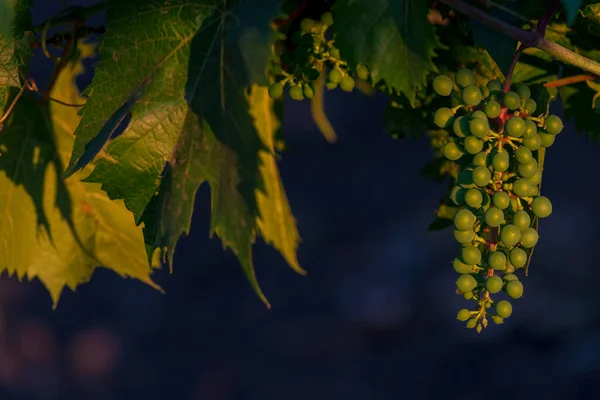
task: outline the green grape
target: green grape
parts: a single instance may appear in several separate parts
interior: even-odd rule
[[[545,118],[545,128],[548,132],[549,133],[554,135],[558,134],[563,130],[564,126],[562,121],[558,116],[554,115],[550,115]]]
[[[505,300],[500,300],[502,301],[497,302],[495,308],[495,309],[497,316],[504,319],[510,317],[512,313],[512,307],[511,303]]]
[[[457,230],[465,231],[466,230],[471,230],[476,220],[475,215],[471,211],[466,209],[462,209],[455,214],[454,220],[454,224]]]
[[[503,86],[502,83],[498,80],[490,80],[487,84],[486,86],[491,92],[496,91],[501,91],[503,90]]]
[[[488,258],[488,264],[495,270],[504,270],[506,267],[507,260],[506,256],[503,252],[497,251],[493,251],[495,252],[491,252]]]
[[[549,216],[552,212],[552,205],[550,201],[547,197],[543,196],[539,196],[534,199],[532,203],[532,209],[535,215],[540,218],[545,218]]]
[[[511,274],[515,272],[515,267],[508,261],[507,260],[507,265],[505,270],[504,272],[508,274]]]
[[[512,273],[508,273],[504,276],[504,280],[507,282],[517,280],[518,282],[518,277]]]
[[[469,129],[473,136],[483,139],[488,135],[489,129],[489,124],[486,116],[486,119],[477,118],[473,119],[469,122]]]
[[[323,25],[327,26],[331,26],[333,23],[333,16],[331,12],[326,12],[322,14],[320,20]]]
[[[514,248],[514,249],[510,251],[509,256],[510,261],[516,268],[520,268],[524,266],[525,266],[528,257],[526,252],[523,249],[519,248]]]
[[[339,83],[328,82],[327,81],[325,85],[328,90],[332,90],[337,88],[338,84]]]
[[[452,263],[453,264],[453,268],[457,273],[464,274],[472,273],[473,271],[474,264],[472,265],[466,263],[462,261],[458,258],[455,258]]]
[[[529,87],[524,85],[519,85],[516,91],[518,95],[522,98],[527,100],[528,99],[531,97],[531,91]]]
[[[497,227],[501,225],[504,221],[504,215],[503,211],[495,207],[490,207],[485,213],[485,218],[484,216],[485,222],[486,224],[491,227]]]
[[[503,100],[504,105],[510,110],[515,110],[519,108],[521,103],[521,101],[520,96],[516,93],[512,91],[509,91],[504,95]]]
[[[524,135],[523,140],[523,145],[535,152],[537,150],[542,146],[542,140],[539,134],[535,133],[528,135]]]
[[[284,85],[279,82],[275,82],[269,86],[268,92],[270,97],[273,98],[279,98],[283,94],[284,86]]]
[[[507,151],[501,150],[495,154],[493,158],[492,165],[495,171],[502,172],[504,172],[508,170],[510,163],[510,159]]]
[[[452,125],[454,114],[449,108],[443,107],[435,111],[434,117],[434,122],[438,127],[443,128],[447,128]]]
[[[355,85],[355,83],[354,79],[350,76],[346,76],[340,81],[339,85],[342,90],[346,92],[350,92],[354,89]]]
[[[461,244],[465,244],[470,243],[474,240],[475,234],[475,233],[471,227],[470,229],[464,230],[454,230],[454,236],[456,241]]]
[[[463,297],[468,300],[472,299],[474,296],[473,292],[468,292],[463,294]]]
[[[455,81],[460,88],[465,88],[467,87],[475,84],[475,77],[471,70],[464,68],[463,68],[456,72],[455,77]]]
[[[338,61],[341,57],[340,54],[339,49],[335,47],[331,47],[329,50],[329,54],[331,58],[338,59]]]
[[[521,235],[521,239],[522,247],[527,248],[533,248],[537,243],[539,239],[539,236],[537,231],[533,228],[528,228],[522,232]]]
[[[301,20],[300,27],[301,30],[306,33],[309,33],[316,23],[316,21],[309,18],[305,18]]]
[[[473,168],[469,167],[462,169],[457,178],[457,184],[463,188],[467,189],[476,187],[475,183],[473,181]]]
[[[536,161],[534,160],[533,160],[528,163],[522,163],[517,166],[517,171],[520,176],[525,178],[529,178],[533,177],[538,170],[538,166]]]
[[[471,329],[475,328],[477,324],[477,320],[475,319],[471,319],[467,321],[466,327],[470,329]]]
[[[537,133],[537,126],[533,121],[526,119],[525,121],[526,127],[524,135],[524,137],[532,134]]]
[[[459,137],[463,138],[470,134],[469,127],[469,122],[467,118],[463,116],[458,116],[460,117],[455,118],[453,124],[452,129],[453,127],[453,132]]]
[[[521,230],[519,231],[523,231],[530,227],[531,223],[531,219],[529,214],[525,211],[521,210],[518,210],[513,216],[512,220],[512,224],[516,226]]]
[[[487,117],[491,119],[496,118],[500,115],[501,110],[501,106],[499,102],[495,100],[491,100],[489,101],[488,101],[484,108],[485,114],[486,112]]]
[[[477,166],[481,166],[486,167],[487,165],[487,154],[484,152],[478,152],[473,158],[473,162],[472,160],[473,165]]]
[[[524,121],[522,118],[513,116],[509,118],[506,122],[505,126],[505,130],[509,136],[518,138],[524,135],[526,126]]]
[[[465,201],[468,206],[474,208],[478,208],[481,206],[483,199],[482,195],[480,191],[476,189],[468,189],[465,195]]]
[[[501,210],[507,209],[510,203],[510,199],[507,193],[502,191],[499,191],[494,194],[493,199],[494,206]]]
[[[448,76],[442,75],[438,75],[433,81],[433,88],[436,93],[441,96],[448,96],[452,93],[453,85],[454,87],[452,80]]]
[[[542,178],[542,174],[540,170],[538,170],[534,176],[528,179],[532,185],[537,185],[541,183]]]
[[[460,322],[465,322],[469,319],[471,315],[471,311],[470,311],[467,309],[460,309],[457,315],[457,320],[462,321]]]
[[[456,284],[457,288],[460,292],[464,293],[472,291],[477,286],[477,282],[476,280],[472,275],[468,274],[463,274],[457,279]]]
[[[489,97],[490,95],[490,91],[487,87],[483,87],[481,88],[482,94],[483,99],[485,99]]]
[[[455,142],[449,142],[444,146],[443,150],[444,156],[448,159],[452,161],[455,161],[462,157],[463,153],[458,147]]]
[[[478,166],[473,171],[472,179],[475,184],[480,187],[484,187],[488,185],[491,178],[491,174],[488,168],[484,167]]]
[[[462,99],[464,103],[470,106],[476,106],[480,103],[482,99],[482,95],[481,90],[476,86],[472,85],[464,88],[462,94]]]
[[[497,315],[491,315],[492,319],[494,322],[494,323],[498,325],[503,323],[503,318]]]
[[[512,298],[515,299],[522,297],[523,293],[523,285],[520,281],[516,280],[512,280],[514,281],[509,281],[506,285],[505,289],[507,294]],[[465,284],[466,287],[466,281],[464,284]],[[468,275],[466,276],[470,276],[472,275]]]
[[[502,242],[507,246],[515,246],[520,240],[521,233],[520,229],[516,226],[512,224],[509,224],[504,226],[501,230],[500,238]]]
[[[531,193],[532,187],[532,186],[529,180],[525,178],[519,178],[513,183],[513,187],[512,190],[515,195],[522,198],[522,197],[526,197]]]
[[[554,135],[547,133],[539,133],[539,135],[541,139],[541,146],[545,147],[549,147],[553,145],[555,141],[555,135]]]
[[[303,89],[303,94],[305,98],[312,99],[314,96],[314,91],[312,87],[312,85],[306,84],[304,84]]]
[[[526,114],[531,115],[536,111],[537,105],[536,101],[533,99],[530,98],[526,100],[524,107]]]
[[[343,74],[341,70],[337,69],[333,69],[329,72],[328,77],[329,82],[335,83],[339,83],[341,82],[343,78]]]
[[[533,185],[532,184],[531,189],[532,187],[529,198],[530,197],[534,197],[539,195],[539,186],[535,185]]]
[[[467,153],[472,154],[476,154],[480,152],[483,148],[483,142],[479,139],[473,136],[469,136],[464,139],[463,145]]]
[[[356,69],[356,75],[359,79],[364,80],[366,81],[369,77],[370,72],[369,71],[367,67],[363,65],[358,65]],[[434,89],[439,95],[446,96],[450,95],[450,94],[452,90],[452,86],[453,84],[450,78],[446,77],[448,80],[450,84],[450,91],[446,94],[442,94],[443,92],[436,90],[436,84],[434,79],[434,81],[433,85]]]
[[[518,163],[520,163],[525,164],[530,162],[533,160],[533,156],[531,150],[528,148],[523,146],[519,146],[515,152],[515,157]]]
[[[466,246],[462,248],[461,252],[462,260],[467,264],[472,265],[476,265],[480,263],[481,261],[482,256],[480,251],[477,247],[473,246]]]
[[[476,119],[483,119],[487,121],[488,121],[487,115],[482,111],[480,110],[475,110],[470,116],[470,118],[471,120]]]
[[[303,91],[302,87],[298,85],[295,85],[290,87],[289,92],[290,97],[295,100],[303,100],[304,96],[303,95]]]
[[[450,193],[450,198],[455,205],[460,206],[465,204],[465,197],[466,193],[465,189],[461,188],[461,187],[457,185],[455,186],[454,186]]]
[[[487,278],[485,282],[485,286],[487,291],[491,294],[495,294],[501,291],[504,285],[504,283],[502,279],[498,276],[493,275]]]

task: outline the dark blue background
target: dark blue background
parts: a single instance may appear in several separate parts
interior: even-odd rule
[[[455,273],[450,263],[459,250],[449,230],[430,234],[426,231],[447,185],[418,177],[419,171],[433,154],[426,139],[393,141],[382,129],[380,120],[387,99],[337,91],[326,93],[327,112],[341,139],[335,146],[325,143],[313,123],[306,102],[287,102],[284,127],[289,149],[279,166],[303,240],[299,253],[301,265],[310,272],[306,278],[293,273],[275,250],[259,242],[254,248],[258,277],[274,308],[267,311],[252,292],[233,254],[223,252],[218,239],[208,240],[209,190],[202,186],[197,199],[191,236],[181,239],[175,257],[175,273],[157,272],[156,280],[168,291],[164,296],[136,281],[124,280],[105,270],[98,270],[90,283],[63,295],[57,310],[52,312],[50,299],[40,282],[27,284],[4,278],[0,280],[0,400],[122,400],[337,399],[462,399],[473,396],[489,399],[596,399],[600,392],[600,275],[596,244],[599,237],[596,160],[600,150],[568,127],[547,154],[543,191],[554,203],[554,215],[540,223],[540,238],[525,286],[525,296],[514,304],[514,315],[501,326],[492,325],[479,336],[455,320],[456,311],[469,303],[454,294]],[[60,1],[41,2],[33,10],[36,23],[45,20],[60,9]],[[42,87],[52,66],[39,54],[33,74]],[[102,15],[90,22],[101,25]]]

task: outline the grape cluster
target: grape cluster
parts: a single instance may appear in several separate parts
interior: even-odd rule
[[[333,23],[333,16],[331,12],[324,12],[318,21],[308,18],[301,19],[300,30],[293,33],[291,37],[292,49],[284,49],[277,60],[273,61],[270,67],[270,72],[275,78],[275,82],[270,85],[268,93],[273,98],[277,98],[283,95],[285,87],[289,85],[289,94],[292,99],[299,100],[313,97],[315,92],[314,82],[318,79],[323,71],[328,70],[326,88],[330,90],[338,87],[347,92],[352,92],[356,84],[352,74],[362,80],[368,80],[370,73],[366,66],[360,64],[351,72],[346,62],[341,58],[339,50],[335,45],[335,36],[329,30]]]
[[[493,79],[484,87],[476,86],[473,72],[463,68],[454,74],[454,80],[445,75],[437,76],[433,82],[433,89],[438,95],[452,97],[453,108],[441,107],[434,113],[434,125],[448,132],[447,140],[443,147],[444,156],[462,167],[456,182],[450,193],[450,199],[459,208],[454,217],[454,237],[461,245],[460,254],[452,263],[455,271],[460,274],[456,282],[457,294],[478,302],[475,310],[461,309],[456,318],[479,332],[488,325],[488,314],[497,325],[512,314],[511,299],[519,299],[523,294],[523,285],[516,274],[516,270],[527,268],[531,253],[538,241],[537,218],[547,218],[552,212],[552,204],[548,198],[540,195],[543,154],[546,148],[552,145],[563,128],[562,120],[555,115],[536,114],[537,105],[528,86],[520,85],[504,94],[502,82]],[[508,300],[495,300],[491,297],[502,292],[508,296]]]

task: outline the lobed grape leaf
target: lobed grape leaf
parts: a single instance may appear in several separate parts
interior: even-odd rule
[[[403,93],[409,100],[410,104],[414,106],[416,89],[427,85],[426,78],[429,72],[435,71],[435,66],[431,59],[436,55],[436,49],[441,49],[442,45],[436,36],[433,26],[427,19],[429,8],[426,1],[419,0],[348,0],[335,3],[332,9],[335,19],[336,42],[342,56],[353,69],[359,64],[366,64],[371,72],[371,77],[374,83],[384,80],[390,92]]]

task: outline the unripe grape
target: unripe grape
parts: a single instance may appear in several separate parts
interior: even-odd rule
[[[473,136],[469,136],[464,139],[463,145],[468,154],[476,154],[480,152],[483,148],[483,142],[479,139]]]
[[[532,185],[537,185],[541,183],[542,178],[542,174],[540,170],[538,168],[538,170],[534,176],[528,179]]]
[[[462,99],[464,103],[470,106],[476,106],[480,103],[482,99],[482,95],[481,90],[476,86],[472,85],[464,88],[462,94]]]
[[[560,133],[564,127],[562,120],[557,116],[555,115],[550,115],[545,118],[545,127],[548,132],[549,133],[555,135]]]
[[[514,281],[509,281],[506,285],[505,289],[507,294],[512,298],[515,299],[522,297],[523,293],[523,285],[520,281],[516,280],[512,280]],[[471,275],[466,275],[469,276]]]
[[[511,303],[505,300],[500,300],[502,301],[497,302],[495,308],[497,316],[501,318],[507,318],[511,316],[512,312],[512,307]]]
[[[463,294],[463,297],[468,300],[472,299],[474,296],[473,292],[467,292]]]
[[[497,227],[501,225],[504,221],[504,213],[499,209],[495,207],[490,207],[485,213],[484,219],[486,224],[491,227]]]
[[[498,80],[491,80],[487,83],[486,87],[490,90],[490,92],[498,91],[502,91],[503,87],[502,83]]]
[[[497,251],[493,251],[495,252],[491,252],[488,258],[488,264],[495,270],[504,270],[506,267],[507,260],[506,256],[503,252]]]
[[[467,321],[470,317],[471,316],[471,312],[467,309],[460,309],[457,315],[457,319],[462,322],[463,322]]]
[[[350,92],[354,89],[355,85],[355,83],[354,79],[350,76],[346,76],[340,81],[339,85],[342,90],[346,92]]]
[[[537,125],[532,121],[528,119],[526,119],[525,122],[526,127],[524,137],[532,134],[537,133]]]
[[[455,205],[460,206],[464,205],[465,203],[465,197],[466,193],[465,189],[461,188],[461,187],[457,185],[455,186],[454,186],[450,193],[450,198]]]
[[[453,264],[453,268],[457,273],[464,274],[472,273],[473,271],[474,264],[468,264],[462,261],[458,258],[455,258],[452,263]]]
[[[533,160],[533,156],[531,150],[528,148],[523,146],[519,146],[515,152],[515,157],[517,161],[518,162],[523,164],[531,162]]]
[[[508,261],[507,260],[507,265],[505,270],[503,271],[506,273],[511,274],[515,272],[515,267]]]
[[[500,103],[494,100],[490,100],[492,101],[488,101],[484,108],[484,110],[488,118],[492,119],[498,117],[501,111],[501,107]]]
[[[535,215],[541,218],[545,218],[549,216],[552,212],[552,205],[550,201],[547,197],[543,196],[538,196],[533,200],[532,205],[532,209]]]
[[[445,157],[451,161],[455,161],[459,159],[463,154],[463,153],[458,147],[455,142],[448,142],[444,147],[443,152]]]
[[[454,224],[457,230],[463,231],[472,229],[475,223],[476,219],[475,215],[469,210],[465,209],[462,209],[455,214],[454,220]]]
[[[537,107],[537,105],[536,101],[530,98],[526,100],[524,107],[525,112],[529,115],[532,115],[535,111]]]
[[[303,89],[303,94],[306,98],[310,99],[314,97],[314,91],[310,84],[304,84]]]
[[[320,19],[322,24],[326,26],[331,26],[333,23],[333,16],[331,12],[326,12],[322,14]]]
[[[498,276],[493,275],[487,278],[485,282],[485,286],[487,291],[491,294],[495,294],[501,291],[504,285],[504,283],[502,279]]]
[[[484,112],[480,110],[475,110],[470,116],[470,118],[471,120],[476,119],[482,119],[488,121],[488,117],[487,116]]]
[[[512,224],[516,226],[521,230],[519,231],[523,231],[530,227],[531,221],[530,215],[525,211],[521,210],[519,210],[513,215]]]
[[[509,224],[504,226],[501,230],[500,238],[502,242],[507,246],[514,246],[520,241],[521,233],[518,227],[512,224]]]
[[[466,327],[470,329],[472,329],[476,327],[477,325],[477,320],[475,319],[471,319],[467,321]]]
[[[555,139],[555,135],[554,135],[547,133],[540,132],[539,135],[541,139],[541,145],[544,147],[548,147],[552,146],[553,143],[554,145]]]
[[[534,134],[528,135],[524,135],[523,138],[523,145],[535,152],[537,150],[542,146],[542,140],[539,134],[535,133]]]
[[[538,170],[538,166],[536,161],[534,160],[531,161],[527,163],[522,163],[517,166],[517,170],[519,175],[524,178],[529,178],[533,177]]]
[[[497,315],[493,315],[492,318],[493,322],[498,325],[503,323],[503,318]]]
[[[463,116],[458,116],[460,117],[455,118],[453,124],[453,131],[458,137],[462,137],[463,138],[470,134],[469,127],[469,122],[467,118]]]
[[[512,273],[506,273],[506,275],[504,275],[504,280],[507,282],[515,280],[518,280],[518,277]]]
[[[473,171],[472,179],[475,184],[480,187],[484,187],[488,185],[491,178],[491,173],[488,168],[484,167],[478,166]]]
[[[531,192],[532,188],[532,186],[530,182],[527,178],[519,178],[513,183],[513,187],[512,190],[515,195],[522,198],[523,197],[528,197]]]
[[[493,199],[494,206],[501,210],[507,209],[510,203],[510,199],[507,193],[502,191],[499,191],[494,194]]]
[[[335,59],[339,59],[341,58],[340,54],[339,49],[335,47],[331,47],[329,50],[330,57],[334,58]]]
[[[300,27],[301,30],[306,33],[309,33],[311,30],[315,25],[316,21],[309,18],[305,18],[301,20]]]
[[[454,116],[453,112],[449,108],[443,107],[435,111],[434,117],[434,123],[440,128],[447,128],[452,125]],[[330,76],[331,78],[331,73]]]
[[[359,79],[364,80],[366,81],[369,77],[369,71],[367,67],[363,65],[358,65],[356,69],[356,75]],[[449,90],[448,94],[441,94],[446,92],[439,93],[441,92],[437,90],[436,91],[436,86],[435,79],[433,84],[435,92],[439,94],[439,95],[446,96],[450,95],[452,88],[453,84],[450,78],[446,77],[449,82],[450,86],[450,90]]]
[[[329,72],[328,76],[328,80],[333,83],[339,83],[341,82],[343,78],[343,74],[341,70],[337,69],[333,69]]]
[[[463,68],[456,72],[455,77],[455,81],[459,87],[464,88],[475,84],[475,77],[471,70],[464,68]]]
[[[461,244],[465,244],[470,243],[474,240],[475,236],[475,233],[471,227],[470,229],[464,230],[454,230],[454,236],[456,241]]]
[[[480,263],[481,262],[481,258],[482,256],[480,251],[477,247],[473,246],[466,246],[462,248],[461,252],[462,260],[467,264],[472,265],[476,265]]]
[[[472,160],[473,165],[478,166],[486,167],[487,165],[487,161],[488,155],[484,152],[478,152],[473,158],[473,162]]]
[[[516,268],[520,268],[524,266],[527,262],[528,257],[526,253],[523,249],[519,248],[514,248],[509,254],[509,258],[511,262]]]
[[[447,76],[443,75],[438,75],[433,81],[433,88],[436,93],[441,96],[449,96],[452,92],[453,87],[453,83],[451,79]]]
[[[530,98],[531,96],[531,91],[529,87],[524,85],[519,85],[516,91],[518,95],[522,98],[526,100]]]
[[[539,239],[539,237],[538,233],[535,229],[530,227],[525,230],[521,233],[521,239],[522,247],[527,248],[533,248],[537,243]]]
[[[468,189],[465,195],[465,201],[468,206],[474,208],[478,208],[480,207],[483,200],[483,199],[482,195],[480,191],[476,189]]]
[[[298,85],[293,85],[295,86],[291,86],[289,90],[289,94],[292,99],[297,100],[299,101],[304,99],[303,92],[302,88]]]
[[[524,135],[526,126],[524,121],[522,118],[513,116],[509,118],[506,122],[505,126],[505,130],[508,135],[517,138]]]
[[[468,274],[463,274],[457,279],[456,284],[458,290],[463,293],[469,292],[473,290],[477,286],[477,282],[476,280],[472,275]]]
[[[501,150],[496,153],[493,158],[492,165],[495,171],[503,172],[507,171],[510,165],[510,159],[507,151],[503,150]]]
[[[268,92],[270,97],[276,99],[274,98],[279,98],[283,94],[284,86],[280,83],[279,82],[275,82],[269,86]]]
[[[469,124],[469,129],[473,136],[483,139],[488,135],[489,131],[489,124],[486,116],[486,119],[478,118],[472,119]]]
[[[503,100],[505,106],[510,110],[515,110],[519,108],[521,103],[521,101],[520,96],[516,93],[512,91],[509,91],[504,95]]]
[[[338,84],[339,83],[328,82],[327,81],[325,85],[328,90],[332,90],[337,88]]]

